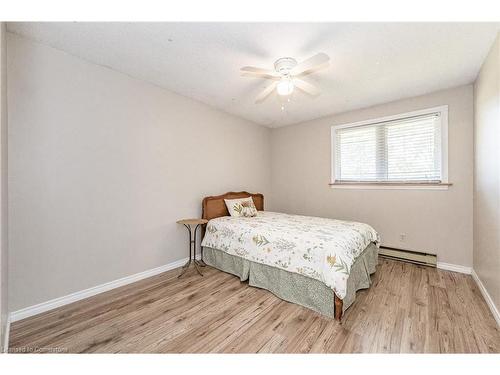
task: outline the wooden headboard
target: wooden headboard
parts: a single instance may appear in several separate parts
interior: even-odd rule
[[[225,204],[224,199],[236,199],[243,198],[252,197],[254,203],[258,211],[264,210],[264,198],[263,194],[257,193],[254,194],[243,191],[241,192],[228,192],[224,194],[217,196],[213,196],[205,197],[202,202],[202,218],[208,220],[219,217],[225,216],[229,216],[229,213]]]

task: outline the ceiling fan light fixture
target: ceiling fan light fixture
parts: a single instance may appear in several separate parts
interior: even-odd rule
[[[320,91],[313,85],[302,79],[302,75],[309,74],[326,66],[330,58],[325,53],[317,53],[317,54],[299,63],[294,58],[288,57],[281,58],[275,61],[273,70],[251,66],[245,66],[241,68],[243,75],[248,75],[272,80],[273,82],[265,87],[256,98],[255,104],[261,103],[269,96],[276,91],[279,96],[284,97],[290,101],[290,96],[293,92],[295,87],[302,92],[314,96],[320,95]]]
[[[292,79],[288,78],[282,78],[278,83],[276,89],[277,89],[277,93],[281,96],[285,96],[289,95],[293,92],[294,86]]]

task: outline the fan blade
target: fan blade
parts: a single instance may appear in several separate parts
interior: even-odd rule
[[[259,73],[243,72],[242,71],[241,76],[247,77],[260,78],[276,80],[278,80],[282,77],[279,77],[267,74]]]
[[[294,85],[301,90],[310,95],[315,96],[319,96],[320,92],[315,86],[305,81],[295,78],[293,80]]]
[[[297,75],[302,73],[308,71],[312,70],[327,63],[329,60],[329,56],[324,53],[319,53],[305,60],[292,69],[291,72],[292,75]]]
[[[241,71],[245,73],[249,73],[254,75],[271,76],[276,77],[280,75],[275,71],[267,69],[260,68],[256,67],[246,66],[240,69]]]
[[[273,82],[262,91],[257,97],[255,103],[260,103],[266,99],[275,89],[276,87],[278,82]]]

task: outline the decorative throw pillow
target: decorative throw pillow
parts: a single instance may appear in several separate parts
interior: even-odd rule
[[[246,198],[238,199],[226,199],[224,200],[230,215],[234,217],[252,217],[257,216],[257,210],[251,197]]]

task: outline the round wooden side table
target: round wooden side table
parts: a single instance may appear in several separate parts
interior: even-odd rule
[[[188,270],[191,264],[195,264],[194,265],[197,271],[202,277],[203,275],[199,267],[205,266],[204,262],[200,262],[195,258],[196,250],[196,233],[198,228],[202,225],[206,224],[209,221],[205,219],[183,219],[176,222],[183,225],[188,229],[189,235],[189,260],[182,268],[181,274],[177,277],[179,278]]]

